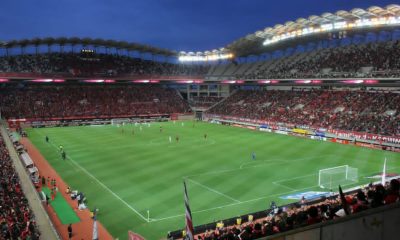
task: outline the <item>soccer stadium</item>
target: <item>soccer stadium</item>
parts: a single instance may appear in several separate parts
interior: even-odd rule
[[[237,39],[219,48],[200,51],[182,51],[129,41],[72,36],[62,37],[47,36],[0,41],[0,183],[0,239],[26,240],[51,239],[120,239],[197,239],[201,240],[300,239],[318,240],[335,239],[399,239],[400,192],[400,5],[390,4],[363,8],[351,8],[311,15],[272,25]]]

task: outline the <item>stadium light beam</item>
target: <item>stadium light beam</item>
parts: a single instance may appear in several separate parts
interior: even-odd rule
[[[179,61],[184,62],[196,62],[213,61],[226,59],[230,59],[234,58],[234,55],[232,53],[228,53],[226,54],[220,54],[204,55],[198,55],[194,56],[188,55],[182,55],[178,57]]]
[[[367,27],[372,28],[378,26],[391,26],[400,25],[400,16],[396,17],[392,16],[393,17],[383,17],[375,18],[377,17],[370,18],[358,19],[352,22],[345,21],[341,21],[321,24],[310,28],[305,28],[292,31],[273,36],[273,37],[266,39],[263,43],[264,46],[270,45],[287,39],[292,39],[298,37],[300,37],[314,33],[320,33],[350,29],[359,28],[363,28]]]

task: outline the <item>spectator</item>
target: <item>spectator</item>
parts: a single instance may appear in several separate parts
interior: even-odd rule
[[[38,240],[40,236],[35,220],[23,191],[21,190],[20,181],[14,168],[7,149],[2,138],[0,136],[0,215],[0,239],[27,239]]]
[[[240,90],[206,112],[223,116],[230,116],[256,120],[268,121],[277,124],[282,123],[294,126],[304,126],[316,129],[320,128],[346,130],[358,132],[365,132],[384,135],[396,136],[400,136],[400,104],[400,94],[395,92],[385,91],[332,91],[317,89],[306,90],[302,89],[295,89],[291,91],[263,90]]]
[[[228,226],[221,229],[212,230],[208,230],[204,233],[198,234],[196,238],[203,240],[222,240],[231,239],[235,240],[244,239],[258,239],[267,236],[305,226],[327,221],[331,221],[337,218],[346,216],[343,210],[339,195],[335,199],[326,199],[308,206],[298,207],[294,206],[284,211],[280,211],[273,216],[268,216],[263,218],[233,226]],[[380,184],[365,189],[370,193],[366,196],[361,188],[355,194],[347,194],[346,198],[352,210],[349,214],[353,214],[363,210],[383,205],[382,195],[391,196],[397,196],[395,201],[398,201],[400,179],[392,179],[387,190]],[[386,204],[392,203],[394,201],[388,201]]]

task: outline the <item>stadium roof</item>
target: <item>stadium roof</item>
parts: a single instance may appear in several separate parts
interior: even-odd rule
[[[272,27],[268,27],[264,29],[248,35],[233,42],[225,47],[227,49],[237,56],[243,56],[256,53],[260,53],[260,47],[262,48],[266,39],[273,39],[283,34],[301,31],[304,29],[320,27],[326,24],[333,24],[342,22],[352,22],[359,21],[385,18],[386,20],[391,17],[400,17],[400,6],[392,4],[383,8],[376,6],[369,7],[368,9],[364,9],[356,8],[349,11],[340,10],[335,13],[324,13],[319,16],[313,15],[306,18],[300,18],[294,21],[289,21],[283,24],[277,24]],[[371,24],[371,28],[380,24]]]
[[[189,56],[196,57],[209,55],[210,53],[215,54],[227,55],[232,54],[236,57],[246,56],[254,54],[260,54],[266,52],[268,48],[266,45],[272,46],[278,42],[283,42],[284,40],[298,38],[306,35],[310,36],[317,33],[366,28],[400,25],[400,6],[392,4],[382,8],[377,6],[373,6],[366,9],[356,8],[350,11],[341,10],[334,13],[324,13],[319,16],[313,15],[306,18],[300,18],[294,21],[289,21],[283,24],[277,24],[272,27],[268,27],[264,29],[248,35],[237,40],[218,50],[214,50],[202,52],[181,52],[180,56]]]
[[[124,41],[106,40],[102,39],[80,38],[75,37],[69,38],[64,37],[56,38],[49,37],[47,38],[40,38],[28,39],[16,40],[5,42],[0,42],[0,47],[7,48],[33,46],[46,45],[50,46],[55,45],[63,46],[70,45],[74,46],[79,45],[88,46],[92,45],[93,46],[109,48],[114,48],[122,50],[132,51],[136,51],[149,53],[157,55],[170,56],[177,56],[177,52],[171,50],[159,48],[143,44],[133,43],[129,43]]]
[[[275,26],[266,28],[241,38],[221,48],[200,52],[179,52],[172,50],[164,49],[142,44],[111,40],[84,38],[78,38],[74,37],[70,38],[63,37],[57,38],[39,38],[8,41],[9,42],[0,42],[0,47],[7,48],[46,45],[50,46],[55,45],[63,46],[68,45],[81,45],[86,46],[90,45],[99,47],[114,48],[121,50],[145,52],[156,55],[171,56],[179,57],[181,61],[208,61],[261,54],[271,49],[276,49],[276,43],[283,43],[290,39],[295,39],[300,41],[300,38],[307,36],[315,38],[323,33],[345,30],[347,31],[367,28],[400,26],[400,6],[394,4],[383,7],[373,6],[366,9],[355,8],[350,11],[341,10],[334,13],[324,13],[319,16],[313,15],[306,18],[300,18],[294,21],[289,21],[283,24],[276,24]]]

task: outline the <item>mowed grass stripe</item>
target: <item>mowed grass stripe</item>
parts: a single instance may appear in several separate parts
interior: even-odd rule
[[[116,126],[89,127],[44,128],[29,132],[30,138],[53,166],[70,185],[87,193],[90,207],[97,206],[100,210],[99,218],[115,237],[126,238],[126,231],[133,230],[140,233],[149,239],[158,239],[164,236],[168,230],[183,228],[184,224],[183,185],[183,177],[187,176],[199,183],[240,201],[240,204],[203,187],[189,182],[188,188],[195,225],[265,209],[272,200],[282,204],[290,202],[290,200],[280,200],[279,196],[290,193],[311,190],[320,190],[317,186],[317,175],[291,180],[291,178],[312,174],[317,174],[319,169],[341,165],[347,165],[359,168],[359,175],[371,172],[379,172],[386,152],[373,150],[366,151],[360,148],[327,142],[323,142],[205,123],[196,123],[194,128],[192,123],[186,122],[184,126],[171,123],[154,123],[150,128],[144,127],[140,132],[139,127],[125,126],[123,134]],[[50,148],[36,131],[48,136],[56,145],[63,144],[68,154],[78,163],[97,178],[125,201],[134,206],[143,216],[150,209],[150,218],[155,220],[148,223],[143,221],[107,191],[103,189],[82,171],[71,163],[63,162],[57,152]],[[395,154],[387,154],[389,167],[399,166],[399,157]],[[251,160],[251,154],[254,150],[257,156],[256,162]],[[273,181],[280,181],[285,187],[274,185]],[[179,144],[175,142],[176,134],[180,136]],[[159,125],[163,125],[163,133],[159,132]],[[172,136],[173,143],[169,143],[168,136]],[[208,139],[204,140],[204,133],[208,134]],[[133,127],[135,134],[130,134]],[[291,192],[289,188],[297,189]]]
[[[89,172],[83,167],[69,156],[67,156],[67,159],[71,160],[72,163],[80,169],[87,175],[93,179],[95,181],[102,187],[123,203],[130,209],[133,211],[140,217],[145,221],[147,221],[147,219],[138,211],[122,199],[114,192],[102,182],[92,174]],[[58,148],[57,145],[53,144],[55,143],[50,143],[54,148],[57,152]]]

